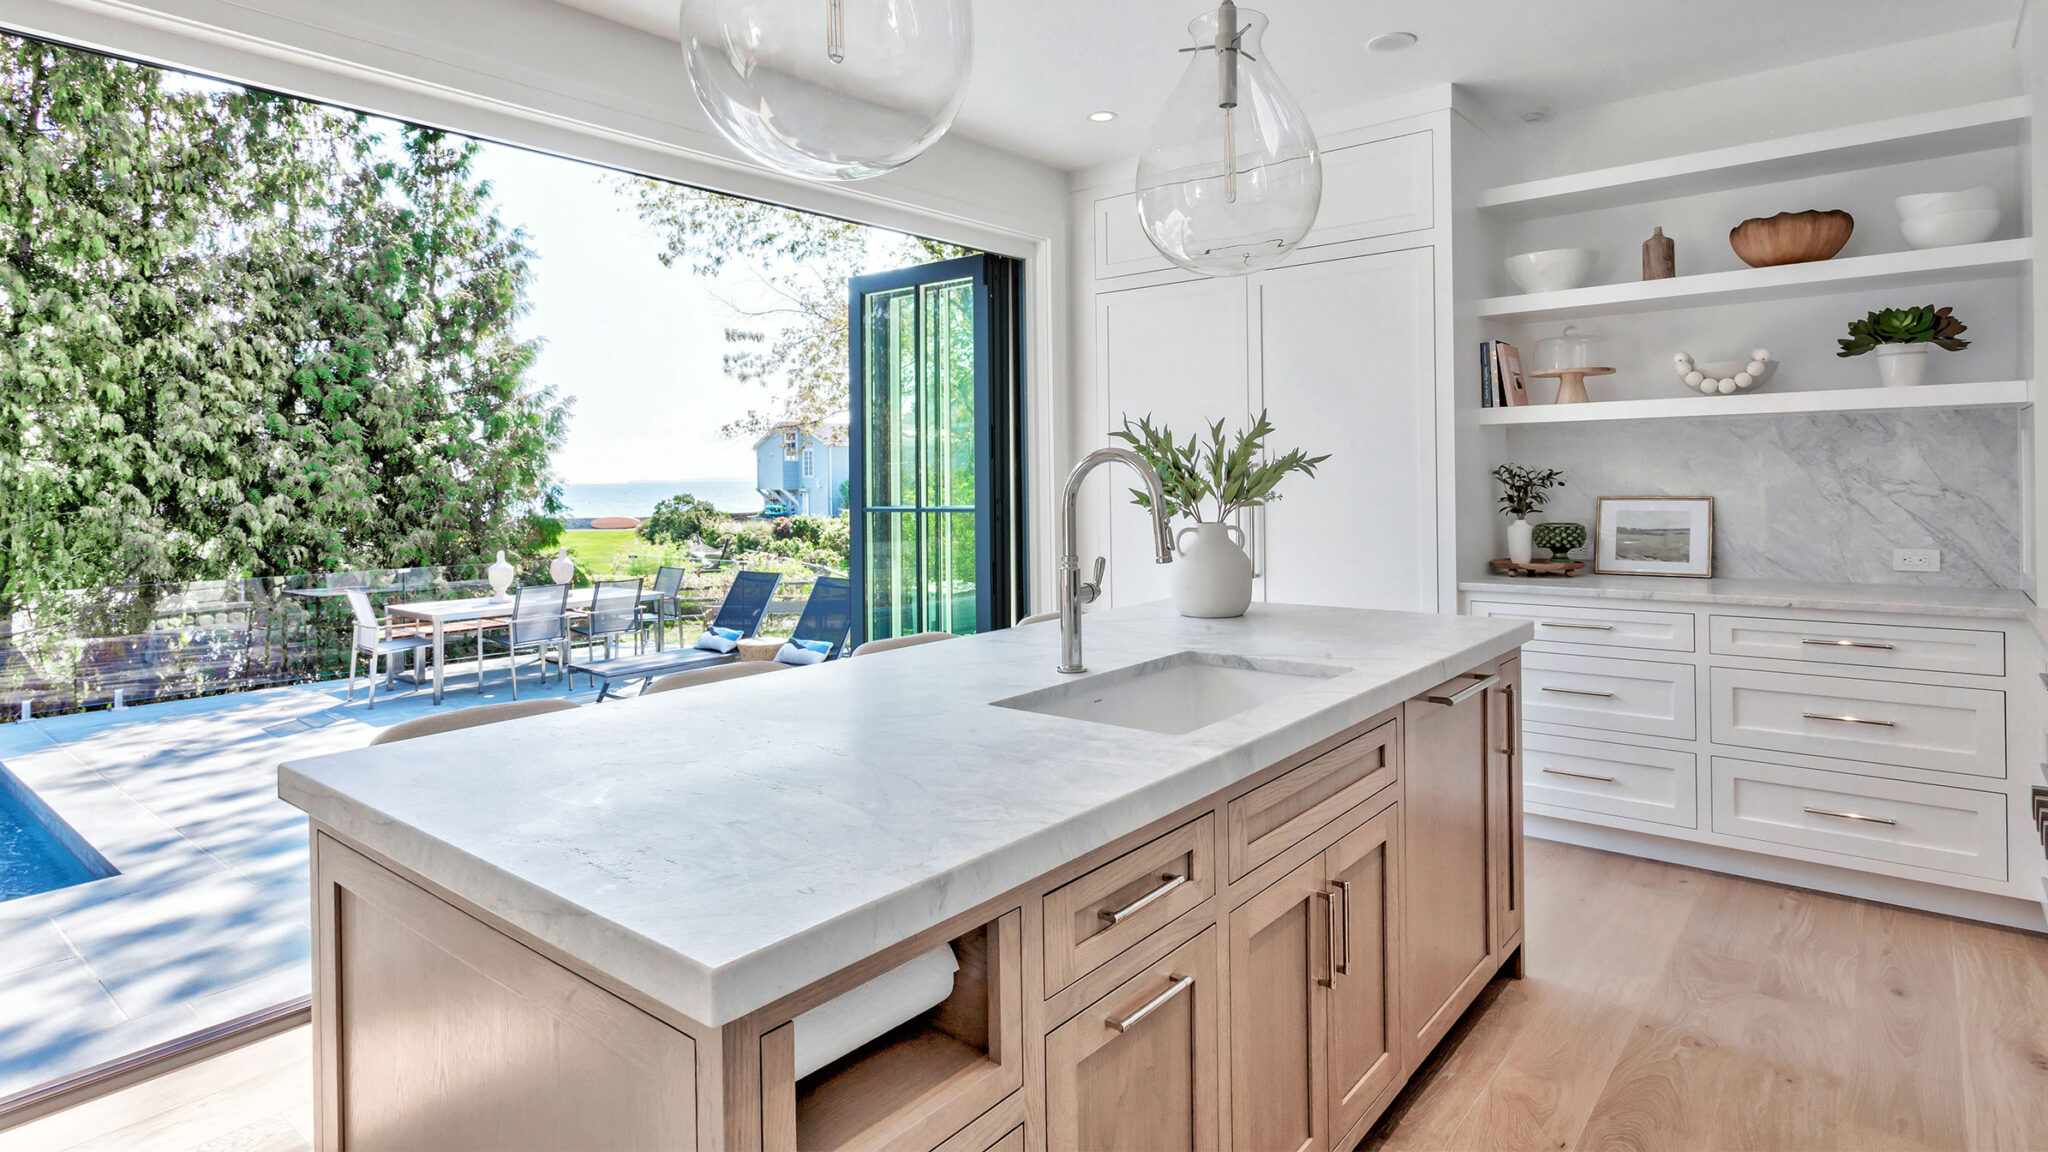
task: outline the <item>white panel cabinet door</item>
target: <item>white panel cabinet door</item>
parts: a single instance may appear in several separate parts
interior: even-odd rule
[[[1268,601],[1427,612],[1436,604],[1435,383],[1432,248],[1418,248],[1274,270],[1251,277],[1255,397],[1261,397],[1277,429],[1275,447],[1330,455],[1313,480],[1295,475],[1282,483],[1283,499],[1252,515]]]
[[[1242,425],[1249,408],[1246,284],[1242,278],[1214,279],[1101,294],[1096,297],[1097,380],[1106,402],[1106,429],[1120,429],[1126,414],[1134,420],[1147,414],[1183,439],[1220,417],[1233,427]],[[1087,481],[1096,493],[1084,498],[1105,501],[1111,552],[1105,603],[1118,607],[1169,597],[1169,568],[1157,565],[1148,516],[1130,502],[1129,490],[1141,484],[1130,470],[1112,464]]]

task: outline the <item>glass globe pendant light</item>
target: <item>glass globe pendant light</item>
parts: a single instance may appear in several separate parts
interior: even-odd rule
[[[886,173],[915,158],[948,130],[964,98],[973,50],[969,0],[683,0],[680,10],[681,38],[693,90],[715,126],[742,151],[777,170],[812,179],[855,180]]]
[[[1188,26],[1194,41],[1189,66],[1151,131],[1137,172],[1137,208],[1145,233],[1157,249],[1176,265],[1210,276],[1241,275],[1277,264],[1301,241],[1315,221],[1322,192],[1322,168],[1317,143],[1304,113],[1289,95],[1266,58],[1259,40],[1268,22],[1262,14],[1224,0],[1215,11],[1195,18]]]

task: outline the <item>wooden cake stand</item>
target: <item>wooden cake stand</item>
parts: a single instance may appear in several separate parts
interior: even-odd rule
[[[1558,576],[1571,577],[1586,566],[1584,561],[1555,562],[1547,561],[1536,561],[1526,564],[1518,564],[1507,558],[1495,558],[1490,563],[1498,571],[1509,576]]]
[[[1556,404],[1585,403],[1590,400],[1584,383],[1585,377],[1612,374],[1617,370],[1611,367],[1587,367],[1529,372],[1525,374],[1530,378],[1553,378],[1559,380]]]

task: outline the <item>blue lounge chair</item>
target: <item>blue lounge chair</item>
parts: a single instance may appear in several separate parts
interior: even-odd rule
[[[648,681],[656,677],[736,661],[738,652],[718,652],[704,649],[683,647],[609,660],[588,660],[568,665],[570,675],[583,673],[600,686],[599,703],[609,695],[615,682]],[[756,635],[781,577],[773,572],[742,571],[736,575],[710,627],[731,630],[746,638]]]
[[[851,631],[853,603],[850,580],[845,577],[822,576],[817,578],[791,638],[791,643],[822,652],[822,659],[829,660],[843,655]]]

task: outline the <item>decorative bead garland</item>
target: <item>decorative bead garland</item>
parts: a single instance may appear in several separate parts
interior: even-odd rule
[[[1752,349],[1750,359],[1743,370],[1725,378],[1710,377],[1696,368],[1694,358],[1682,351],[1673,358],[1677,374],[1687,387],[1708,395],[1728,395],[1749,390],[1765,381],[1774,371],[1775,365],[1767,349]]]

